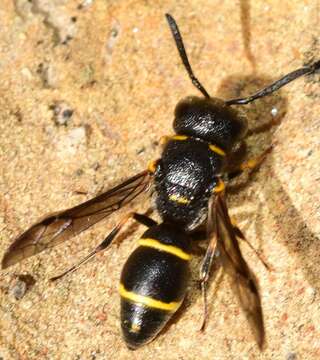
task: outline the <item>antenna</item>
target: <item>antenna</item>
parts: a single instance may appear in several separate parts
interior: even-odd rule
[[[182,37],[177,24],[173,17],[169,14],[165,14],[167,20],[172,34],[174,39],[181,59],[185,67],[191,80],[193,85],[207,98],[210,98],[210,96],[200,82],[195,76],[193,72],[187,56]]]
[[[244,105],[252,102],[259,98],[261,98],[271,94],[289,83],[302,76],[312,74],[316,72],[316,71],[320,69],[320,62],[319,60],[314,63],[310,65],[303,67],[289,73],[273,83],[264,88],[260,90],[256,93],[247,97],[243,98],[238,98],[225,101],[227,105]]]

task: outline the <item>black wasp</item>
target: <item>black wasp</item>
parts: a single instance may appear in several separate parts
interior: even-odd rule
[[[173,127],[176,135],[167,137],[161,158],[150,163],[148,169],[128,179],[121,184],[94,198],[73,208],[47,216],[18,237],[6,252],[2,261],[2,267],[6,268],[71,238],[107,217],[153,187],[155,195],[155,207],[163,221],[159,224],[144,214],[128,213],[96,249],[78,264],[54,279],[58,278],[72,271],[100,251],[108,247],[130,217],[149,228],[138,241],[139,245],[129,258],[123,268],[120,283],[121,309],[121,324],[124,340],[129,348],[135,349],[154,339],[184,301],[190,277],[189,262],[191,255],[191,243],[197,231],[205,225],[208,245],[200,270],[200,280],[206,311],[206,287],[215,254],[220,254],[221,262],[233,279],[233,286],[251,325],[259,346],[263,346],[264,336],[263,316],[257,282],[242,255],[237,240],[244,237],[240,230],[230,219],[225,199],[225,189],[224,180],[247,169],[251,169],[259,165],[266,155],[268,149],[258,158],[236,165],[230,160],[237,146],[244,140],[247,130],[247,120],[235,105],[244,105],[268,95],[301,76],[311,74],[320,69],[320,61],[294,71],[254,94],[245,98],[226,100],[212,98],[193,74],[178,27],[173,17],[167,13],[166,17],[182,61],[195,87],[202,93],[202,97],[190,96],[180,101],[176,107]]]

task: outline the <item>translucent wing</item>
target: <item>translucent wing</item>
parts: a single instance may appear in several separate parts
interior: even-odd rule
[[[127,204],[149,188],[151,177],[149,171],[144,171],[128,179],[119,185],[103,193],[92,199],[72,208],[59,212],[47,216],[16,238],[5,254],[2,261],[2,268],[6,268],[24,259],[39,253],[44,250],[52,247],[75,236],[100,221]]]
[[[264,329],[263,316],[260,297],[257,282],[254,275],[249,268],[241,253],[235,231],[230,219],[225,201],[223,195],[218,195],[216,202],[216,220],[218,243],[218,247],[221,253],[223,264],[232,279],[232,285],[239,299],[241,305],[245,312],[253,331],[258,344],[262,348],[264,341]]]

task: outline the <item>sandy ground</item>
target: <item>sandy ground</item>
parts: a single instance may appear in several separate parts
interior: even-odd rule
[[[160,155],[159,138],[171,132],[174,106],[184,96],[198,93],[192,86],[181,64],[164,16],[166,11],[175,16],[181,29],[193,67],[210,94],[225,98],[247,94],[309,61],[320,58],[319,1],[192,1],[123,1],[2,0],[0,7],[0,172],[0,233],[1,255],[16,236],[44,214],[80,203],[99,192],[144,169],[149,161]],[[82,257],[99,242],[117,221],[118,216],[71,241],[0,273],[0,359],[164,359],[168,360],[215,359],[320,359],[320,254],[319,231],[320,89],[319,74],[295,82],[271,97],[246,108],[251,128],[259,128],[248,140],[250,154],[257,154],[274,142],[277,146],[248,185],[231,194],[229,201],[232,212],[251,243],[264,254],[274,271],[267,271],[244,243],[243,251],[260,284],[267,339],[265,350],[260,352],[252,337],[249,327],[225,276],[210,284],[210,319],[205,333],[198,332],[202,311],[200,294],[194,280],[184,307],[168,328],[152,343],[132,353],[123,344],[119,328],[119,297],[117,291],[121,268],[143,230],[141,226],[128,229],[126,241],[119,242],[71,275],[53,284],[47,281]],[[134,207],[141,211],[149,206],[149,200],[142,200]],[[195,257],[193,264],[195,281],[200,258]],[[22,276],[32,282],[24,294]],[[279,124],[270,127],[264,126],[272,121]]]

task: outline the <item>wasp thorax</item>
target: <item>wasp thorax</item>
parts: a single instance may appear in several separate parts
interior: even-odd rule
[[[180,101],[176,107],[175,112],[175,118],[173,126],[176,133],[196,137],[202,139],[218,146],[227,151],[231,149],[245,134],[247,130],[247,121],[243,114],[239,111],[226,104],[223,100],[216,98],[202,98],[191,96]]]

